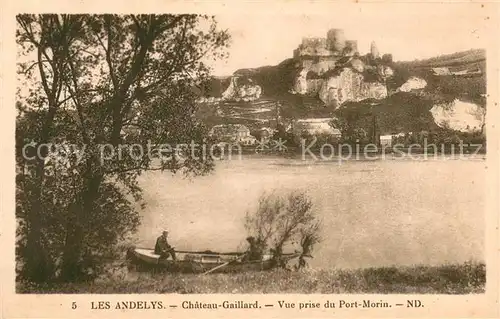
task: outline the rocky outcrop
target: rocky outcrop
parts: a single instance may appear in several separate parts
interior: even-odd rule
[[[316,63],[314,63],[308,68],[308,72],[312,72],[318,75],[321,75],[325,73],[330,70],[334,69],[336,67],[337,63],[338,62],[333,59],[329,60],[321,60]]]
[[[248,84],[242,86],[238,88],[238,95],[233,99],[237,101],[239,100],[248,101],[252,101],[257,99],[261,97],[262,91],[261,87],[258,85],[252,85]]]
[[[308,70],[309,69],[305,68],[300,71],[300,72],[295,81],[294,86],[292,92],[300,94],[305,94],[308,92],[307,77]]]
[[[312,95],[317,95],[319,92],[324,83],[324,80],[322,79],[309,79],[306,81],[307,85],[307,94]]]
[[[310,118],[308,119],[300,119],[295,121],[291,127],[296,134],[300,134],[305,131],[312,135],[318,135],[325,134],[339,136],[340,138],[341,133],[339,129],[333,128],[330,124],[333,118]]]
[[[357,72],[350,68],[344,68],[344,70],[337,76],[330,77],[324,81],[319,92],[319,98],[327,105],[332,105],[337,106],[348,101],[359,101],[367,99],[382,99],[387,97],[387,89],[382,83],[376,82],[365,82],[362,74]]]
[[[366,81],[364,77],[363,72],[366,68],[377,74],[379,78],[386,79],[393,76],[393,71],[390,67],[382,65],[375,67],[371,66],[367,66],[359,59],[348,59],[341,71],[335,73],[339,75],[328,75],[324,72],[318,75],[318,73],[311,71],[312,67],[302,69],[295,81],[292,93],[304,95],[317,95],[327,106],[338,106],[347,101],[360,101],[366,99],[382,99],[386,97],[388,93],[385,85],[380,82]],[[320,78],[309,79],[307,75],[311,72]]]
[[[253,84],[252,80],[248,80],[247,83],[242,84],[238,83],[238,77],[232,77],[229,87],[222,94],[222,100],[231,101],[253,101],[259,99],[262,94],[262,89],[259,85]]]
[[[425,88],[427,86],[427,82],[423,79],[416,77],[412,76],[400,87],[396,90],[399,92],[409,92],[413,90],[417,90]]]
[[[353,69],[359,72],[363,72],[365,67],[364,63],[360,60],[358,59],[355,59],[351,60],[351,65]]]
[[[323,84],[324,80],[322,79],[307,79],[307,75],[310,71],[307,69],[303,69],[296,78],[292,92],[296,94],[309,95],[314,95],[318,93]]]
[[[462,101],[455,99],[453,102],[445,104],[440,104],[436,105],[430,110],[435,122],[438,126],[464,132],[481,131],[483,126],[485,123],[485,109],[476,104]]]

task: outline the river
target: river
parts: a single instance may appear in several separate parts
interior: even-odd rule
[[[323,240],[315,249],[309,263],[314,268],[351,268],[421,264],[434,265],[472,260],[484,261],[484,234],[486,161],[479,158],[473,159],[394,160],[327,162],[306,162],[299,159],[269,158],[264,157],[217,162],[216,169],[212,174],[190,180],[169,173],[149,172],[143,175],[140,180],[147,206],[141,213],[143,220],[137,235],[139,246],[153,247],[155,239],[165,227],[170,233],[170,243],[180,250],[205,250],[232,251],[245,249],[244,217],[246,212],[254,210],[259,196],[265,191],[295,189],[305,190],[312,197],[315,211],[323,220]]]

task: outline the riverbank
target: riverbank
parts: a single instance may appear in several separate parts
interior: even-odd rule
[[[389,145],[361,144],[321,143],[314,141],[304,141],[303,144],[295,145],[286,145],[286,141],[282,142],[281,146],[269,146],[263,147],[259,145],[248,146],[247,145],[239,147],[229,144],[224,149],[225,152],[232,151],[234,152],[241,149],[243,154],[250,154],[254,153],[263,154],[287,154],[300,153],[305,150],[315,153],[333,150],[334,155],[339,155],[352,153],[357,150],[362,151],[366,150],[366,153],[380,154],[384,153],[389,154],[393,153],[404,154],[435,154],[433,153],[457,154],[461,153],[466,154],[486,154],[487,151],[486,144],[434,144],[430,143],[421,145],[417,144],[404,145],[400,144]]]
[[[81,293],[104,294],[129,293],[179,293],[184,294],[217,293],[315,293],[323,294],[334,293],[340,294],[347,293],[417,294],[462,294],[481,293],[485,292],[486,268],[484,263],[466,262],[468,263],[437,266],[384,267],[349,270],[336,269],[328,270],[307,269],[302,271],[294,271],[276,270],[264,272],[250,272],[238,274],[221,274],[205,275],[173,274],[126,273],[118,274],[112,277],[84,283],[70,283],[62,284],[58,283],[38,285],[23,283],[18,283],[16,289],[18,293],[35,293],[39,294],[64,293]]]

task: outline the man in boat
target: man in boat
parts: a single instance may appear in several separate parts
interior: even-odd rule
[[[163,260],[167,259],[171,256],[174,261],[176,260],[175,252],[173,247],[170,246],[167,240],[168,236],[168,231],[165,230],[160,237],[158,237],[156,242],[155,249],[155,254],[160,255],[160,259],[158,260]]]

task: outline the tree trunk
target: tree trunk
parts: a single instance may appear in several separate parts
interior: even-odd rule
[[[42,221],[43,211],[42,198],[45,163],[44,159],[37,157],[33,187],[33,193],[31,197],[30,206],[27,212],[27,222],[28,222],[26,250],[24,270],[25,277],[30,281],[35,282],[47,282],[53,275],[53,271],[52,262],[46,249],[43,244],[42,236],[43,228]],[[55,110],[52,108],[48,115],[48,120],[43,130],[41,140],[45,143],[48,139],[51,124],[54,116]],[[40,154],[44,156],[47,154]]]
[[[53,275],[54,268],[48,252],[43,243],[42,237],[43,227],[42,222],[43,210],[42,199],[45,174],[45,157],[47,153],[45,149],[39,158],[37,155],[36,162],[35,173],[33,179],[33,191],[32,200],[27,215],[28,228],[26,236],[27,238],[24,270],[26,279],[35,282],[47,282]],[[42,144],[49,142],[55,115],[59,105],[58,101],[59,95],[55,92],[59,92],[60,79],[59,74],[59,70],[53,68],[53,79],[52,88],[49,87],[46,80],[45,72],[42,66],[42,56],[44,47],[39,44],[37,49],[38,65],[43,87],[47,97],[48,107],[48,112],[42,124],[39,143]],[[54,55],[54,61],[58,56]]]
[[[82,270],[79,266],[79,263],[81,247],[79,240],[82,236],[81,227],[78,226],[78,222],[76,216],[82,214],[79,211],[83,210],[82,207],[78,207],[80,204],[78,200],[75,205],[76,209],[74,211],[75,216],[69,220],[67,227],[64,247],[63,254],[60,279],[63,281],[72,282],[77,281],[80,276],[81,278]]]
[[[94,203],[99,193],[99,188],[104,178],[102,173],[97,174],[92,173],[92,169],[100,166],[90,159],[87,163],[86,177],[83,179],[88,181],[87,186],[82,195],[81,200],[81,209],[77,204],[75,217],[75,221],[72,226],[68,231],[63,256],[63,263],[61,275],[61,279],[68,281],[75,281],[82,275],[82,271],[80,263],[80,259],[84,245],[83,241],[85,236],[85,232],[83,222],[87,216],[92,216],[91,212],[94,210]],[[125,78],[123,83],[119,88],[115,87],[115,95],[110,99],[109,107],[111,111],[112,121],[112,128],[110,142],[114,147],[118,146],[121,140],[121,130],[123,126],[123,118],[126,114],[123,113],[125,99],[128,91],[139,74],[145,58],[154,38],[146,37],[145,41],[142,45],[137,55],[133,61],[130,70]],[[111,72],[113,67],[109,64]]]
[[[87,186],[83,191],[81,195],[77,200],[75,204],[75,214],[73,220],[69,222],[63,255],[63,260],[60,279],[64,281],[73,282],[83,278],[84,271],[81,267],[81,259],[84,247],[85,229],[84,221],[92,215],[91,213],[94,209],[94,203],[97,198],[100,185],[103,179],[103,175],[95,175],[97,176],[88,177],[88,182]]]
[[[35,195],[35,200],[32,204],[28,216],[28,227],[26,249],[24,258],[25,262],[23,273],[24,273],[25,278],[32,282],[47,282],[53,275],[52,263],[42,242],[41,218],[39,217],[40,203],[37,199],[40,197]]]

